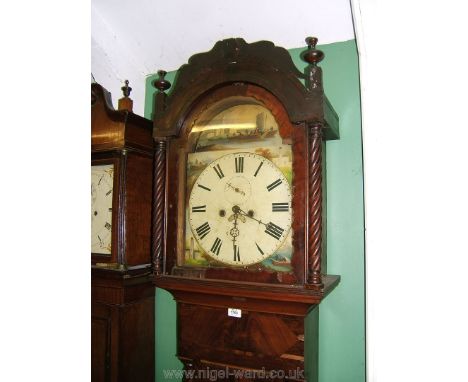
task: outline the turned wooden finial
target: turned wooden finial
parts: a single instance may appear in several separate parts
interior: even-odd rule
[[[130,93],[132,89],[132,88],[128,86],[130,81],[126,80],[125,79],[125,84],[121,89],[123,93],[124,97],[120,98],[118,102],[118,110],[123,110],[132,111],[133,107],[133,102],[131,98],[129,98]]]
[[[309,90],[316,89],[322,90],[322,72],[321,68],[316,65],[324,59],[324,53],[320,50],[315,48],[318,41],[317,37],[308,37],[304,40],[307,44],[308,48],[301,53],[301,59],[309,64],[305,69],[306,81],[306,86]]]
[[[324,53],[320,50],[316,49],[316,45],[318,41],[319,40],[315,37],[307,37],[305,40],[306,44],[307,42],[308,49],[301,54],[301,58],[306,62],[314,66],[316,66],[319,62],[323,60],[324,56]]]
[[[157,88],[160,91],[158,92],[163,92],[170,88],[171,87],[171,83],[165,79],[167,72],[163,70],[158,70],[157,75],[158,73],[159,78],[154,81],[153,82],[153,86]]]
[[[155,114],[162,113],[166,106],[166,102],[167,94],[164,92],[171,87],[171,83],[165,79],[167,72],[163,70],[158,70],[157,74],[159,75],[158,79],[154,80],[152,85],[159,90],[155,95],[154,100],[154,104],[153,109]]]
[[[322,70],[317,64],[322,61],[325,55],[321,50],[315,48],[318,41],[317,37],[307,37],[305,40],[307,44],[307,49],[301,53],[301,59],[309,64],[306,67],[304,72],[306,76],[306,85],[307,89],[312,90],[316,90],[323,91],[322,84]]]

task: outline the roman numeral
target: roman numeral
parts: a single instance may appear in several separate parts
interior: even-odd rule
[[[221,169],[219,164],[217,164],[217,165],[213,167],[213,168],[220,179],[222,179],[224,176],[224,174],[222,170]]]
[[[261,249],[257,243],[255,243],[258,250],[263,256],[264,254],[264,253],[262,249]]]
[[[214,242],[211,248],[211,252],[215,253],[218,257],[219,255],[220,249],[222,245],[222,241],[217,237]]]
[[[271,191],[282,183],[282,180],[280,179],[275,180],[274,182],[267,186],[267,190],[270,192]]]
[[[254,174],[254,177],[256,177],[262,166],[264,162],[262,161],[258,167]]]
[[[203,239],[210,231],[210,227],[208,223],[209,222],[206,222],[200,226],[197,229],[196,227],[196,231],[200,239]]]
[[[112,193],[112,189],[110,189],[106,194],[106,196],[110,195]]]
[[[278,240],[279,240],[285,230],[271,222],[267,224],[265,232],[266,233]]]
[[[235,160],[235,167],[236,173],[243,173],[244,161],[244,157],[236,157]]]
[[[289,211],[289,203],[272,203],[272,212],[285,212]]]
[[[199,187],[208,191],[211,191],[211,189],[207,187],[200,184],[198,184],[198,188]]]
[[[202,205],[204,206],[196,206],[192,207],[192,212],[206,212],[206,205]]]
[[[236,245],[235,244],[233,248],[234,250],[234,261],[240,261],[240,256],[239,247]]]
[[[109,230],[111,229],[111,224],[107,222],[105,224],[105,228]]]

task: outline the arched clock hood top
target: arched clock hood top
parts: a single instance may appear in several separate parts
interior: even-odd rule
[[[155,86],[160,90],[155,96],[154,119],[154,137],[173,136],[178,135],[185,119],[193,106],[200,97],[214,89],[238,82],[254,84],[267,90],[280,100],[284,106],[292,123],[296,123],[318,121],[324,124],[324,139],[338,139],[338,118],[324,94],[321,79],[315,82],[313,86],[304,86],[303,81],[310,83],[307,75],[300,72],[294,64],[288,51],[268,41],[261,41],[249,44],[240,38],[232,38],[216,42],[212,50],[192,56],[187,63],[178,70],[173,86],[164,102],[164,108],[157,104],[165,98],[157,96],[168,88],[168,82],[160,79],[155,81]],[[321,76],[321,69],[312,64],[317,70],[311,74]],[[310,66],[305,72],[310,71]]]

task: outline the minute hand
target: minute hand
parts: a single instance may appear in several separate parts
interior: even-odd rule
[[[251,216],[246,213],[241,209],[239,207],[239,214],[247,217],[258,222],[260,224],[262,224],[266,226],[268,225],[262,222],[262,221],[255,218]]]

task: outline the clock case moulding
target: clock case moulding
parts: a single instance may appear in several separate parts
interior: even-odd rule
[[[208,52],[194,55],[178,71],[172,89],[166,94],[171,85],[164,77],[166,73],[161,70],[153,85],[159,90],[154,94],[153,123],[153,136],[155,147],[153,174],[152,254],[155,285],[170,291],[178,302],[224,308],[252,309],[256,311],[303,316],[326,296],[339,282],[339,276],[326,275],[326,255],[324,250],[326,205],[325,200],[324,141],[339,138],[338,117],[323,92],[321,68],[316,64],[323,59],[323,53],[315,48],[316,38],[307,38],[308,48],[300,57],[308,63],[303,74],[296,68],[287,50],[267,41],[248,44],[241,38],[221,40]],[[253,97],[270,110],[277,120],[283,140],[292,142],[293,162],[293,254],[292,258],[293,272],[284,275],[280,272],[260,271],[232,267],[195,269],[181,266],[182,246],[180,238],[185,223],[183,197],[179,191],[185,179],[180,162],[185,160],[177,149],[185,144],[193,121],[209,105],[231,96]]]

